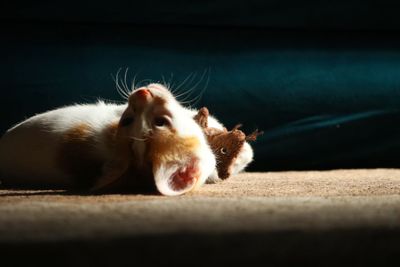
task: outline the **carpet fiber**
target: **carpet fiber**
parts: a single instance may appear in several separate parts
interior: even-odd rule
[[[76,195],[61,191],[0,190],[0,245],[2,261],[14,265],[51,263],[55,261],[59,264],[73,266],[93,264],[107,266],[141,264],[161,264],[184,263],[190,261],[191,265],[203,266],[239,263],[281,265],[299,263],[317,263],[327,265],[350,263],[354,265],[395,265],[400,249],[400,170],[390,169],[379,169],[367,170],[348,170],[258,173],[244,173],[217,184],[206,185],[197,191],[180,197],[168,197],[153,195]]]

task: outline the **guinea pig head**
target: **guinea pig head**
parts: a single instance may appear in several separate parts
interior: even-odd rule
[[[136,177],[150,167],[153,175],[155,186],[160,193],[166,195],[179,195],[192,190],[203,184],[215,167],[215,157],[208,145],[202,129],[184,109],[167,88],[160,84],[149,84],[148,86],[139,88],[133,91],[129,98],[128,105],[121,118],[118,127],[116,139],[118,139],[117,146],[121,146],[119,153],[125,158],[129,157],[129,162],[119,168],[124,170],[126,164],[134,166]],[[135,179],[134,176],[128,179]]]

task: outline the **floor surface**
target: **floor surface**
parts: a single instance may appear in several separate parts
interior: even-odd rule
[[[221,265],[239,263],[257,265],[290,265],[298,263],[318,264],[335,266],[345,264],[358,265],[397,266],[400,247],[400,169],[349,170],[254,173],[244,173],[217,184],[205,185],[197,191],[180,197],[167,197],[156,195],[77,195],[62,191],[40,190],[35,191],[0,189],[0,256],[7,265],[50,264],[57,260],[58,265],[73,266],[87,266],[94,265],[109,266],[122,265],[131,266],[136,263],[141,265],[188,264],[198,266]]]

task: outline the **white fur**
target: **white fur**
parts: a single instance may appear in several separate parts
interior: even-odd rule
[[[233,175],[238,173],[244,170],[253,159],[253,151],[249,143],[247,142],[245,142],[242,148],[234,162],[231,170],[231,174]]]
[[[107,161],[108,155],[108,150],[101,137],[100,132],[110,123],[119,120],[126,105],[105,104],[103,101],[96,104],[88,105],[77,105],[61,108],[43,113],[32,117],[18,124],[7,131],[0,141],[0,169],[1,179],[6,182],[10,182],[19,184],[42,185],[69,186],[72,180],[56,166],[56,157],[60,135],[78,124],[84,123],[90,125],[93,130],[93,135],[100,137],[95,145],[99,155]]]

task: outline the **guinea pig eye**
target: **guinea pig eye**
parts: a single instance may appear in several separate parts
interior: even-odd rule
[[[168,126],[172,125],[171,124],[170,120],[166,117],[165,116],[163,117],[156,117],[154,120],[154,126],[159,127]]]
[[[120,126],[125,127],[129,125],[133,122],[133,117],[127,117],[123,118],[120,122]]]
[[[227,150],[225,148],[221,148],[220,150],[221,154],[225,154],[223,155],[227,154]]]

